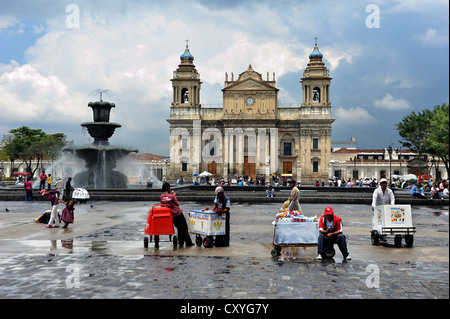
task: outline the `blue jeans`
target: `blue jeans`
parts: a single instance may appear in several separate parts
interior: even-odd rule
[[[326,239],[324,238],[324,234],[320,233],[318,239],[318,252],[321,256],[324,252],[324,242],[329,242],[326,244],[337,244],[344,258],[348,256],[349,254],[347,250],[346,239],[346,237],[342,234],[341,233],[336,235],[331,236],[331,237]]]
[[[418,192],[412,194],[412,196],[416,198],[423,199],[427,199],[424,194],[420,193],[416,193]]]

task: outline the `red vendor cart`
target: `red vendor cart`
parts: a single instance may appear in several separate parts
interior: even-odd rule
[[[174,233],[173,219],[171,211],[169,205],[162,205],[158,204],[153,206],[150,210],[147,219],[147,221],[144,232],[146,236],[144,238],[144,248],[148,248],[148,243],[152,241],[153,236],[169,235],[169,241],[172,241],[175,249],[177,246],[177,236],[171,236],[175,234]],[[155,247],[159,247],[159,237],[155,237]]]

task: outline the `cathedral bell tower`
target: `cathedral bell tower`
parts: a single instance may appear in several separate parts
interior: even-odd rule
[[[313,51],[309,56],[309,62],[303,73],[302,83],[303,95],[300,111],[300,140],[299,161],[297,169],[297,179],[300,175],[303,180],[316,181],[327,180],[329,174],[328,169],[328,165],[331,159],[331,142],[332,124],[334,120],[331,115],[330,86],[332,80],[323,60],[323,55],[319,50],[317,43],[317,38],[315,38],[315,45]]]
[[[179,65],[177,70],[173,72],[173,77],[171,80],[173,88],[173,96],[172,107],[194,107],[196,108],[200,107],[200,90],[201,86],[200,75],[197,71],[194,64],[193,65],[194,58],[190,52],[188,46],[188,40],[186,40],[186,48],[184,53],[180,57],[181,62]]]
[[[331,108],[330,96],[329,91],[332,78],[329,75],[329,71],[322,60],[323,56],[317,45],[317,38],[315,38],[315,46],[313,51],[309,57],[310,61],[307,66],[303,74],[303,78],[301,80],[303,91],[302,107],[320,107]]]

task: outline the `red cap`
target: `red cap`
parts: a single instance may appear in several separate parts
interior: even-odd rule
[[[328,208],[325,208],[324,214],[327,215],[333,215],[334,213],[333,209],[330,207],[326,207]]]

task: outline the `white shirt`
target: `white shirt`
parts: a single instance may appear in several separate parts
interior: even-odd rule
[[[380,185],[374,192],[373,195],[372,203],[372,207],[384,205],[395,205],[395,198],[393,192],[390,188],[386,188],[386,190],[383,194],[383,192]]]

